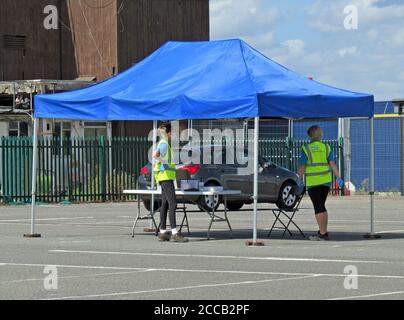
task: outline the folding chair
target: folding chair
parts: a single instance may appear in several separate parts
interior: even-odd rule
[[[275,217],[275,220],[268,234],[268,238],[272,234],[273,230],[283,230],[282,239],[285,235],[287,231],[292,238],[293,234],[289,227],[293,224],[303,238],[307,238],[306,237],[303,232],[297,224],[293,220],[296,214],[299,210],[299,207],[304,195],[305,191],[305,186],[296,186],[291,189],[290,193],[294,194],[298,199],[296,204],[294,208],[290,210],[284,209],[270,209]],[[278,222],[283,226],[276,226]],[[287,222],[281,221],[283,217]]]

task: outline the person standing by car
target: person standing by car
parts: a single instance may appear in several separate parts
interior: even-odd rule
[[[158,239],[161,241],[188,242],[188,239],[181,236],[177,231],[176,218],[176,209],[177,205],[174,182],[176,179],[176,168],[174,160],[174,153],[171,147],[171,124],[167,123],[163,123],[159,128],[161,138],[158,145],[155,153],[153,156],[157,161],[153,170],[155,175],[156,182],[161,186],[162,192],[162,202],[160,214],[160,231]],[[168,210],[169,212],[169,218],[171,229],[171,237],[166,229],[167,215]]]
[[[309,128],[307,133],[311,140],[311,143],[302,147],[301,158],[299,164],[299,175],[302,180],[304,175],[305,179],[305,183],[310,197],[314,207],[316,219],[319,227],[317,235],[310,237],[310,240],[321,241],[325,241],[329,240],[328,229],[328,213],[325,206],[328,194],[330,190],[332,181],[332,172],[333,172],[338,182],[338,187],[340,188],[344,185],[335,162],[334,154],[329,145],[322,142],[323,136],[323,132],[320,126],[316,125]]]

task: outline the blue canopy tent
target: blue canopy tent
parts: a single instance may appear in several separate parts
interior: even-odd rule
[[[357,93],[331,87],[306,78],[272,61],[241,40],[225,40],[205,42],[168,42],[140,63],[120,74],[94,86],[80,90],[50,95],[39,95],[35,97],[35,119],[44,118],[82,120],[181,120],[243,118],[255,118],[255,156],[254,211],[254,242],[257,236],[258,154],[258,130],[259,118],[315,118],[374,117],[374,99],[372,95]],[[34,220],[35,187],[33,182],[32,215]],[[34,234],[33,227],[30,233]],[[34,147],[36,151],[36,138]]]

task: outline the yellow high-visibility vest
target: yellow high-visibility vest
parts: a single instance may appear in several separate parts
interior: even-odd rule
[[[307,187],[312,187],[330,183],[332,182],[332,176],[330,167],[328,161],[331,151],[331,147],[327,144],[325,144],[319,141],[315,141],[307,145],[303,146],[303,151],[306,155],[308,160],[305,169],[305,178]]]
[[[174,153],[170,145],[167,140],[163,139],[161,139],[158,145],[158,149],[162,143],[167,145],[167,151],[165,155],[160,157],[160,159],[156,164],[154,168],[155,179],[157,183],[164,181],[176,180],[176,167],[174,161]]]

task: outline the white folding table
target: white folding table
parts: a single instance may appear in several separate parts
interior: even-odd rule
[[[224,217],[218,216],[213,207],[211,211],[203,209],[210,217],[210,222],[208,228],[207,235],[207,239],[210,239],[210,232],[213,222],[226,222],[229,228],[232,237],[232,230],[227,214],[227,197],[233,195],[238,195],[242,192],[238,190],[206,191],[186,191],[176,190],[176,197],[184,203],[183,212],[184,210],[184,218],[181,224],[181,228],[183,225],[185,220],[187,220],[188,232],[189,230],[188,222],[185,205],[186,200],[196,204],[190,197],[201,196],[222,196],[223,198],[225,210],[224,211]],[[154,195],[161,196],[161,190],[124,190],[124,194],[137,195],[138,197],[138,211],[136,216],[134,222],[132,230],[132,238],[135,234],[135,229],[138,221],[147,219],[152,221],[157,233],[159,229],[154,218],[156,211],[152,212],[151,211],[146,215],[141,215],[140,205],[140,201],[141,195]]]

